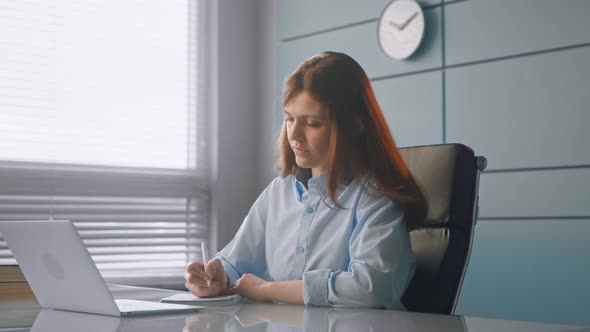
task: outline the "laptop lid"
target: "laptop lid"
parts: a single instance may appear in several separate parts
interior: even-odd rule
[[[49,308],[119,316],[120,312],[110,292],[73,224],[69,221],[53,221],[0,221],[0,232],[6,241],[41,306],[45,308]]]

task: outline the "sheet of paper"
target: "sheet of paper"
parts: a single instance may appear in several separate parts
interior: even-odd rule
[[[211,297],[202,297],[204,298],[197,297],[187,292],[170,296],[162,299],[160,302],[171,303],[189,304],[208,305],[206,304],[215,305],[230,305],[235,304],[240,302],[241,298],[239,294],[225,296]]]

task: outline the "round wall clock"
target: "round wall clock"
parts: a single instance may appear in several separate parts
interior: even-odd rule
[[[384,53],[395,59],[406,59],[415,52],[423,38],[425,27],[424,15],[421,6],[414,0],[394,0],[384,9],[381,15],[378,26],[378,36],[379,44]]]

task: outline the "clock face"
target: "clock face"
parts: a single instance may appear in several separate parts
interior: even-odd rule
[[[394,0],[384,10],[379,21],[378,28],[378,35],[379,43],[383,51],[389,56],[396,59],[404,59],[409,57],[418,47],[422,39],[424,32],[424,16],[421,8],[415,0]]]

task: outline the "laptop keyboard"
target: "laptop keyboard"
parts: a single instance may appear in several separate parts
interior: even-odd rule
[[[121,300],[119,299],[115,301],[121,313],[143,312],[160,311],[192,310],[197,308],[195,307],[176,304],[163,303],[147,301],[133,300]]]
[[[121,312],[149,311],[167,309],[171,309],[165,304],[155,302],[132,300],[115,300],[116,304]]]

